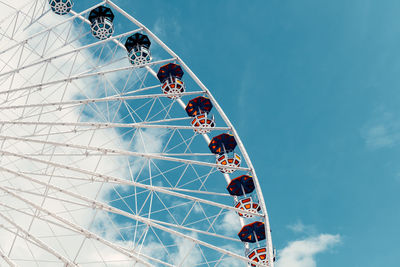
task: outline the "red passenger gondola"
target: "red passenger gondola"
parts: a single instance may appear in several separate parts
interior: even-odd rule
[[[169,98],[173,99],[180,98],[182,93],[185,91],[185,87],[183,81],[181,81],[181,79],[184,73],[179,65],[172,63],[168,63],[160,68],[158,72],[157,76],[159,80],[162,84],[162,90],[164,94],[168,95]]]
[[[182,77],[184,73],[182,69],[179,65],[173,63],[169,63],[165,65],[161,66],[157,74],[157,76],[160,82],[163,83],[169,78],[172,77],[180,79],[182,79]]]
[[[261,248],[256,248],[249,252],[247,256],[251,261],[256,263],[265,265],[269,266],[268,261],[267,255],[267,251],[266,247],[259,247]],[[253,267],[257,266],[255,264],[251,264],[252,267],[255,266]]]

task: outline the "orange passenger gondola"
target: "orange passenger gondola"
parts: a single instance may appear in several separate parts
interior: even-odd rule
[[[233,135],[232,135],[225,133],[217,136],[213,137],[209,145],[210,150],[212,153],[221,155],[224,154],[234,151],[234,150],[237,145],[237,143]]]
[[[231,180],[231,181],[227,187],[228,192],[232,195],[237,196],[241,196],[245,194],[248,194],[254,191],[255,188],[253,178],[250,176],[246,175],[242,175],[238,177]]]
[[[211,102],[208,98],[201,96],[199,96],[189,101],[185,109],[189,117],[194,117],[198,115],[206,113],[208,114],[211,110],[213,106]]]
[[[238,234],[238,235],[242,242],[254,243],[265,239],[266,238],[265,233],[265,227],[263,222],[257,221],[250,224],[244,226]]]

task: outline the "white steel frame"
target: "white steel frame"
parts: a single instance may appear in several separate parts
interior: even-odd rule
[[[107,0],[79,13],[71,11],[72,16],[62,22],[35,34],[30,37],[31,39],[50,31],[66,21],[71,21],[77,18],[84,23],[91,24],[83,15],[93,8],[101,5],[106,4],[137,26],[137,29],[102,40],[59,54],[44,58],[26,65],[20,66],[5,72],[0,72],[0,78],[15,74],[26,69],[46,62],[50,63],[54,60],[83,50],[101,45],[111,41],[125,49],[123,44],[118,40],[135,32],[143,31],[170,55],[170,58],[144,64],[145,69],[156,78],[156,72],[150,67],[173,61],[177,62],[199,87],[201,91],[184,92],[181,96],[194,95],[205,95],[211,100],[215,108],[227,126],[211,128],[212,131],[229,131],[234,135],[247,167],[230,168],[252,173],[257,194],[262,213],[257,214],[220,203],[193,196],[188,193],[206,194],[202,191],[188,190],[176,188],[170,188],[121,179],[113,176],[54,162],[50,160],[40,159],[36,156],[48,155],[43,151],[34,155],[19,154],[8,151],[1,145],[0,154],[26,160],[91,176],[92,181],[110,184],[132,186],[153,192],[168,195],[219,208],[225,211],[232,211],[254,216],[254,218],[262,218],[265,226],[269,266],[274,266],[273,260],[274,256],[269,219],[264,199],[256,173],[239,135],[222,109],[209,90],[191,70],[180,57],[161,41],[155,34],[113,2]],[[54,190],[73,198],[80,205],[94,208],[129,218],[146,225],[189,240],[195,244],[204,246],[233,257],[244,262],[248,262],[247,258],[220,247],[208,243],[196,238],[191,235],[182,233],[183,230],[215,237],[232,242],[238,242],[240,240],[185,226],[159,221],[122,210],[97,200],[83,196],[50,183],[39,180],[30,175],[14,171],[8,167],[0,166],[0,171],[15,175],[47,190]],[[217,164],[196,160],[186,159],[185,155],[200,156],[207,156],[211,154],[191,153],[142,153],[126,150],[110,149],[98,146],[81,145],[37,139],[28,136],[20,137],[0,134],[0,142],[11,141],[33,144],[50,145],[56,148],[69,148],[84,152],[88,155],[120,155],[144,158],[150,160],[158,160],[216,168]],[[151,262],[168,266],[172,265],[155,258],[133,250],[129,251],[74,223],[19,195],[18,192],[30,193],[24,190],[0,185],[0,191],[16,198],[51,218],[50,223],[61,223],[71,230],[84,235],[90,239],[94,239],[147,266],[152,266]],[[63,122],[27,120],[23,121],[13,120],[0,120],[0,128],[8,125],[43,126],[49,126],[85,127],[89,130],[115,128],[129,128],[133,129],[150,128],[158,128],[176,130],[194,130],[191,126],[174,125],[166,123],[187,120],[191,118],[166,119],[133,123],[93,122]],[[0,106],[0,110],[6,110],[14,111],[19,109],[53,107],[55,111],[61,109],[76,108],[90,104],[118,101],[122,103],[127,100],[148,99],[155,100],[168,97],[164,94],[129,95],[130,94],[159,88],[161,85],[153,85],[119,94],[97,98],[87,98],[80,100],[64,100],[56,102],[46,102],[31,104],[20,104],[5,106]],[[47,87],[71,82],[78,80],[137,68],[134,66],[77,74],[63,79],[33,84],[1,91],[0,96],[4,94],[10,95],[16,93],[34,90],[46,90]],[[77,266],[72,260],[67,258],[21,227],[0,211],[0,217],[13,226],[15,230],[0,224],[0,227],[12,232],[17,236],[24,236],[30,242],[34,243],[58,258],[67,266]],[[0,257],[11,266],[17,266],[13,260],[0,247]],[[0,52],[0,56],[22,44],[26,40],[15,44]],[[211,140],[208,134],[201,134],[207,146]],[[180,99],[174,100],[184,109],[187,105]],[[230,174],[222,174],[228,184],[231,180]],[[11,208],[11,207],[0,199],[0,207]],[[245,225],[244,219],[240,218],[241,226]],[[46,222],[47,218],[34,216]]]

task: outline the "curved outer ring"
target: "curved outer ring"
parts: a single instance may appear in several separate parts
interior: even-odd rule
[[[264,199],[258,179],[256,173],[249,157],[240,138],[232,124],[220,106],[207,88],[178,55],[174,52],[166,45],[153,33],[146,27],[113,2],[109,0],[104,1],[111,6],[116,10],[122,14],[129,20],[135,24],[144,31],[163,48],[164,48],[166,52],[176,59],[189,75],[208,96],[211,100],[221,116],[232,132],[242,153],[242,155],[251,171],[252,175],[254,179],[255,185],[256,190],[264,216],[266,237],[267,241],[269,266],[273,267],[274,263],[273,258],[274,258],[272,240],[269,220],[267,211]],[[229,175],[224,175],[228,182],[230,180]],[[205,139],[209,142],[209,137],[203,135]],[[183,108],[185,108],[183,101],[178,101],[182,105],[183,103]],[[152,75],[156,75],[154,71],[152,71]],[[241,220],[241,224],[243,225],[243,220]]]

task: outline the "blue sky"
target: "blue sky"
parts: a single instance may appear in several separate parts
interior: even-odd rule
[[[337,241],[313,254],[317,266],[397,266],[400,217],[398,210],[400,183],[400,168],[398,164],[400,136],[399,80],[400,62],[400,28],[397,23],[400,10],[400,2],[393,0],[381,1],[355,0],[319,1],[315,0],[261,1],[158,1],[152,0],[134,1],[118,0],[118,4],[152,30],[183,59],[211,91],[235,126],[245,145],[260,178],[270,215],[274,245],[281,251],[295,241],[309,241],[326,234],[337,236]],[[312,266],[313,262],[297,266]]]

